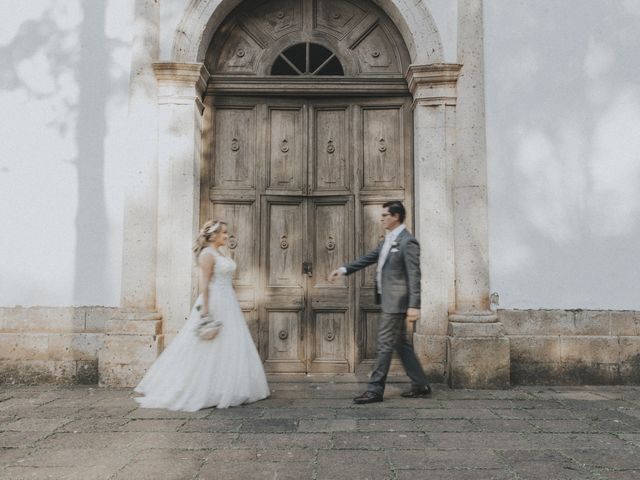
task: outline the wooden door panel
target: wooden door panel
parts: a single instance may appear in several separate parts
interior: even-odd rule
[[[309,215],[313,253],[311,251],[314,269],[314,273],[310,280],[312,289],[325,289],[336,290],[336,283],[328,282],[328,276],[330,272],[343,265],[350,259],[350,255],[352,239],[352,230],[349,226],[352,221],[352,215],[350,211],[352,204],[348,197],[339,197],[341,198],[312,199],[310,205],[311,211]],[[340,287],[343,291],[346,287]]]
[[[362,224],[360,227],[360,241],[359,245],[361,249],[358,255],[363,255],[376,248],[380,241],[384,240],[384,230],[381,225],[380,221],[380,217],[384,201],[377,201],[373,200],[361,204],[361,214]],[[361,288],[369,288],[373,290],[374,286],[376,271],[375,265],[360,272],[360,280],[359,284]]]
[[[306,181],[306,161],[305,140],[306,136],[304,114],[303,107],[286,107],[269,107],[268,124],[268,132],[269,146],[267,163],[268,171],[268,189],[269,193],[300,195],[304,193]]]
[[[309,371],[314,372],[349,372],[348,346],[351,323],[347,318],[347,310],[334,311],[326,310],[314,310],[312,319],[313,331],[311,332],[312,346],[310,353],[310,364]]]
[[[305,307],[306,287],[305,278],[302,274],[302,266],[305,250],[306,217],[305,212],[305,200],[301,197],[278,197],[264,196],[262,203],[262,223],[263,233],[261,242],[263,263],[262,276],[263,280],[262,311],[261,348],[265,357],[267,370],[274,372],[304,372],[306,368],[304,340],[306,327]]]
[[[234,280],[235,286],[256,286],[258,267],[256,245],[253,240],[256,236],[255,225],[255,203],[252,199],[244,202],[228,202],[215,201],[212,205],[212,218],[224,220],[228,225],[228,233],[229,237],[227,247],[230,255],[237,264]]]
[[[267,333],[266,331],[267,343],[265,364],[267,371],[276,372],[304,372],[306,368],[304,346],[301,340],[302,336],[303,320],[303,309],[280,309],[268,306],[265,310]]]
[[[312,110],[311,129],[311,136],[313,140],[311,163],[312,161],[311,176],[312,194],[333,193],[349,193],[351,181],[349,168],[350,164],[350,149],[351,145],[348,112],[347,107],[317,107]]]
[[[287,287],[304,288],[302,273],[302,267],[304,246],[303,242],[304,228],[304,205],[302,201],[297,199],[282,199],[278,200],[268,200],[266,207],[265,216],[267,233],[265,257],[267,261],[267,288],[280,287]]]
[[[203,207],[203,217],[225,219],[229,224],[229,252],[239,265],[233,284],[268,372],[305,372],[330,373],[368,371],[375,357],[379,308],[374,302],[375,266],[331,284],[327,278],[329,273],[353,258],[375,248],[382,237],[380,222],[381,204],[390,199],[404,200],[411,220],[410,162],[411,144],[406,122],[410,121],[408,103],[402,98],[307,100],[296,98],[220,97],[210,102],[208,135],[214,135],[201,189],[210,202]],[[313,264],[313,276],[303,274],[303,261]]]
[[[363,190],[377,190],[400,189],[404,187],[404,145],[402,135],[402,129],[403,115],[400,107],[390,107],[382,108],[366,107],[362,109],[363,163]]]
[[[256,295],[259,288],[258,263],[258,254],[255,243],[251,239],[255,238],[256,230],[256,204],[251,200],[240,202],[217,201],[212,202],[211,210],[213,219],[220,219],[227,222],[229,236],[227,250],[231,258],[236,262],[237,266],[234,276],[234,285],[239,303],[253,332],[256,331],[255,324],[257,317]]]
[[[256,120],[256,110],[252,107],[217,107],[214,116],[215,141],[213,161],[213,189],[255,189],[255,164],[257,139]]]
[[[339,281],[332,283],[328,281],[329,273],[345,263],[352,257],[353,247],[353,201],[348,197],[321,197],[308,199],[309,209],[308,220],[310,244],[310,257],[314,267],[313,276],[308,278],[308,295],[311,311],[309,321],[309,372],[344,372],[349,371],[353,349],[352,290],[353,281]]]

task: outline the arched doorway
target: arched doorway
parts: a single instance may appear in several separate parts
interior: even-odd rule
[[[283,0],[244,2],[227,17],[213,37],[206,54],[205,66],[211,74],[204,98],[200,218],[225,218],[230,224],[230,252],[239,265],[235,286],[268,371],[342,373],[366,369],[374,357],[378,309],[373,302],[373,271],[363,272],[338,285],[327,282],[328,272],[371,248],[380,240],[379,208],[387,199],[402,199],[409,208],[408,224],[413,221],[412,102],[404,75],[410,59],[399,31],[381,10],[366,0]]]

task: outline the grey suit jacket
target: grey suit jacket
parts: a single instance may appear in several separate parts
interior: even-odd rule
[[[380,295],[377,294],[378,290],[376,283],[376,303],[381,304],[383,313],[404,313],[409,308],[420,308],[420,247],[418,241],[405,229],[400,233],[395,241],[398,245],[392,247],[382,269]],[[348,275],[377,262],[384,242],[380,242],[375,249],[361,257],[345,265],[346,270]]]

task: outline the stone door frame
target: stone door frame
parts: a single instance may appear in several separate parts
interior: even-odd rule
[[[489,309],[489,289],[484,106],[482,0],[458,0],[458,61],[467,65],[443,63],[442,45],[435,23],[424,4],[406,0],[376,0],[377,4],[396,25],[408,48],[412,63],[405,74],[413,102],[415,232],[422,245],[422,313],[413,339],[416,351],[434,379],[460,377],[463,386],[497,385],[483,372],[479,375],[468,370],[489,355],[480,349],[467,356],[455,354],[464,349],[462,344],[452,342],[452,337],[504,339],[495,316]],[[122,307],[136,306],[136,292],[145,285],[127,283],[129,252],[140,251],[128,244],[136,242],[136,231],[151,231],[157,240],[157,248],[154,265],[137,265],[141,269],[156,273],[147,283],[155,295],[155,307],[162,316],[164,333],[170,337],[180,328],[189,312],[197,287],[191,247],[199,226],[201,178],[199,169],[203,152],[201,140],[203,100],[209,76],[203,62],[207,47],[218,26],[242,0],[191,0],[176,32],[171,62],[153,63],[158,95],[157,204],[146,206],[150,216],[125,231]],[[159,8],[151,1],[137,0],[148,8]],[[504,351],[503,347],[500,375],[504,379]],[[150,304],[139,293],[137,304]],[[147,29],[158,29],[157,23],[149,22]],[[506,364],[508,384],[508,341]]]

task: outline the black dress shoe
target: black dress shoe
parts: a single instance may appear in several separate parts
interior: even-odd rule
[[[419,398],[429,396],[431,393],[431,387],[428,385],[420,387],[415,387],[408,391],[401,393],[401,396],[407,398]]]
[[[370,391],[366,391],[361,395],[353,399],[353,402],[357,404],[363,404],[374,403],[383,401],[383,396],[379,394]]]

